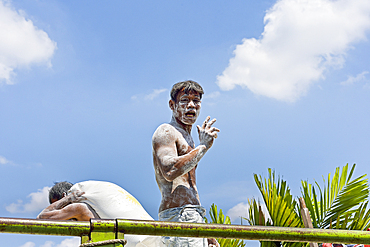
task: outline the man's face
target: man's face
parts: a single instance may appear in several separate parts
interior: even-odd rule
[[[51,200],[51,204],[59,200],[56,198],[52,198]]]
[[[190,91],[187,95],[184,91],[180,91],[177,96],[176,102],[173,101],[170,104],[171,110],[173,111],[173,115],[176,119],[177,121],[182,123],[186,125],[193,125],[198,117],[200,112],[201,105],[201,101],[200,94],[196,92]]]
[[[59,200],[58,197],[54,197],[50,200],[51,202],[51,204]],[[68,195],[67,194],[66,192],[65,192],[64,191],[63,196],[62,198]],[[60,197],[60,199],[61,199],[61,198]]]

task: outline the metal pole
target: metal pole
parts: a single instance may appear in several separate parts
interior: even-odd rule
[[[133,220],[129,220],[117,219],[117,225],[118,231],[128,234],[150,235],[171,236],[206,237],[255,240],[270,241],[305,242],[347,243],[360,244],[370,244],[370,232],[363,231],[347,230],[297,228],[283,227],[253,226],[232,225],[212,224],[186,223],[153,221]]]
[[[90,222],[80,221],[70,221],[40,220],[32,219],[12,218],[8,218],[0,217],[0,233],[15,233],[28,234],[51,235],[76,236],[81,236],[90,234]]]
[[[118,219],[116,220],[92,220],[90,227],[90,222],[80,221],[60,221],[25,219],[0,218],[0,233],[14,233],[33,234],[54,235],[77,236],[85,236],[97,231],[97,233],[108,232],[112,232],[113,228],[116,236],[122,236],[122,233],[126,234],[171,236],[205,237],[247,239],[253,240],[270,241],[307,242],[315,242],[365,244],[370,244],[370,232],[350,230],[335,230],[300,228],[253,226],[210,224],[168,222]]]

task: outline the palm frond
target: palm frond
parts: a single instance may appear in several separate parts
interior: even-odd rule
[[[348,164],[343,167],[341,173],[339,167],[336,168],[334,175],[328,174],[328,178],[327,183],[324,179],[324,186],[322,189],[316,181],[315,186],[311,185],[306,181],[302,181],[302,189],[301,191],[307,207],[310,212],[314,228],[330,228],[347,229],[348,224],[352,224],[352,227],[357,227],[366,225],[365,220],[363,220],[357,224],[349,222],[353,221],[353,214],[362,215],[356,211],[363,202],[369,197],[369,188],[367,180],[364,175],[352,180],[351,179],[355,168],[354,164],[348,174]],[[319,194],[316,193],[315,187],[319,190]],[[362,216],[365,216],[365,212],[363,212]],[[363,207],[361,210],[365,210]]]
[[[288,187],[286,182],[282,179],[275,177],[275,172],[268,168],[269,173],[269,177],[263,180],[261,176],[254,174],[255,181],[261,193],[271,218],[271,222],[273,226],[296,227],[303,227],[303,224],[296,209],[297,203],[293,198]]]
[[[231,224],[231,222],[229,216],[225,216],[222,211],[222,209],[221,208],[218,212],[217,206],[214,204],[212,204],[210,209],[209,212],[209,213],[211,220],[209,223],[218,224]],[[220,247],[245,247],[246,245],[243,240],[237,239],[217,239],[217,240],[220,245]],[[207,223],[209,222],[207,221],[209,220],[205,219]]]
[[[262,179],[262,177],[255,174],[254,175],[255,182],[261,193],[267,209],[270,216],[270,220],[265,220],[265,224],[276,226],[291,227],[303,227],[303,223],[300,217],[297,201],[293,197],[290,192],[289,186],[288,186],[286,181],[275,176],[275,172],[268,168],[269,176],[267,179]],[[261,241],[261,247],[268,247],[279,246],[280,242],[273,242]],[[281,242],[283,246],[295,247],[302,246],[302,243]],[[256,215],[257,206],[254,206],[255,201],[249,206],[253,206],[254,212],[251,214],[251,210],[249,215]],[[258,208],[259,213],[261,211],[259,206]]]
[[[267,218],[262,210],[262,207],[259,202],[258,202],[253,198],[252,200],[248,199],[248,218],[242,218],[246,220],[248,220],[247,221],[249,225],[253,225],[270,226],[271,224],[271,222],[268,217]]]

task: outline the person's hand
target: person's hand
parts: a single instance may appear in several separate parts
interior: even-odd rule
[[[201,127],[198,124],[197,126],[199,137],[200,143],[201,145],[205,145],[208,150],[212,145],[215,138],[217,138],[217,133],[221,131],[217,128],[212,126],[216,121],[216,119],[212,119],[210,122],[210,117],[209,115],[203,123]]]
[[[212,238],[209,238],[207,239],[208,243],[208,247],[220,247],[220,246],[216,239]]]
[[[82,200],[86,200],[86,197],[82,196],[82,195],[86,193],[84,192],[79,191],[75,191],[71,192],[68,196],[70,199],[70,203],[74,203],[84,201]]]

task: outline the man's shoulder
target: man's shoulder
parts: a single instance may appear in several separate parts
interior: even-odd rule
[[[161,124],[156,130],[153,135],[153,137],[157,135],[168,134],[174,133],[178,132],[175,127],[174,128],[171,124],[167,123],[163,123],[165,124]]]
[[[157,130],[164,129],[176,129],[169,123],[164,123],[160,125],[157,129]]]
[[[152,139],[153,143],[158,142],[169,141],[173,140],[172,141],[178,138],[180,133],[179,132],[177,129],[170,124],[166,123],[164,123],[159,126],[154,133]]]
[[[87,210],[92,211],[89,208],[87,203],[81,202],[74,202],[68,205],[63,208],[64,211],[68,211],[75,212],[76,215],[81,213],[81,211],[85,211]]]

